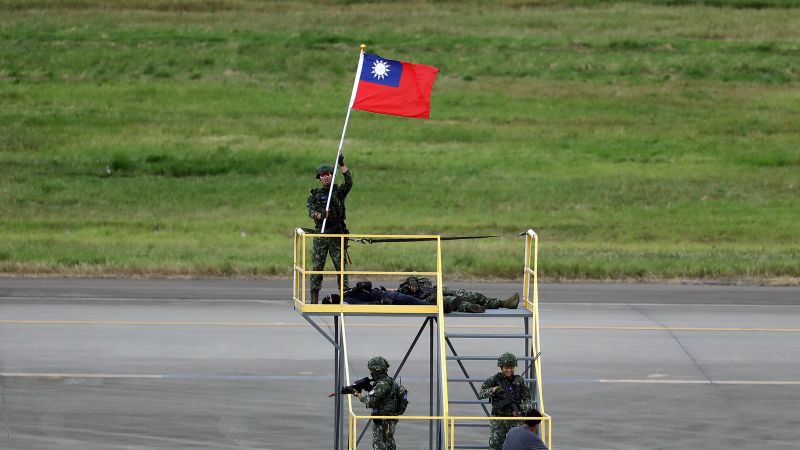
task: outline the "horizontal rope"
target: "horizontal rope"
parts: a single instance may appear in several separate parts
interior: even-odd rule
[[[364,244],[400,242],[429,241],[437,239],[428,237],[426,237],[428,238],[393,239],[391,238],[380,239],[366,238],[350,238],[350,240],[356,242]],[[517,237],[525,236],[527,233],[527,229],[518,234],[510,235],[489,235],[467,236],[444,236],[438,238],[442,241],[457,240],[480,239],[492,238]]]

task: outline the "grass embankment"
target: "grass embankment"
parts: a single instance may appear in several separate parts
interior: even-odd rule
[[[347,204],[350,229],[362,233],[510,234],[532,226],[542,236],[541,275],[559,279],[682,278],[768,279],[800,277],[800,127],[800,11],[787,2],[704,2],[665,6],[665,2],[622,3],[590,2],[418,2],[412,7],[392,3],[134,0],[118,1],[0,0],[0,273],[268,276],[289,274],[293,227],[310,225],[304,205],[316,165],[335,156],[361,41],[381,56],[434,65],[442,69],[434,89],[432,121],[420,121],[353,111],[344,150],[357,182]],[[512,239],[446,243],[444,264],[448,277],[513,278],[520,271],[522,242]],[[401,250],[401,257],[354,247],[353,258],[365,264],[414,269],[427,255]]]

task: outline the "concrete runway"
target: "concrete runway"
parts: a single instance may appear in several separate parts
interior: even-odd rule
[[[145,280],[0,278],[0,381],[3,409],[0,419],[0,449],[138,449],[142,448],[275,449],[332,448],[331,400],[333,356],[331,345],[291,307],[289,280]],[[540,287],[545,411],[553,417],[553,449],[797,449],[800,435],[800,288],[614,284],[551,284]],[[394,362],[403,356],[423,318],[366,317],[347,319],[351,377],[365,376],[365,361],[377,352]],[[427,413],[427,342],[422,342],[403,371],[403,382],[413,394],[409,414]],[[446,320],[448,327],[508,332],[508,321],[477,315],[466,319]],[[398,448],[424,448],[426,425],[403,422],[398,426]],[[478,288],[490,295],[508,295],[518,285],[454,283],[458,287]],[[485,361],[475,370],[489,377],[497,368]],[[504,344],[496,343],[490,352],[505,351]],[[358,448],[369,448],[368,436]]]

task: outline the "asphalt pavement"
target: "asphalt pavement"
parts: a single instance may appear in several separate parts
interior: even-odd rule
[[[177,280],[0,278],[0,383],[3,409],[0,418],[0,449],[144,449],[148,448],[269,449],[333,448],[332,403],[327,396],[333,385],[333,353],[330,343],[291,307],[290,280]],[[779,287],[623,284],[546,284],[541,286],[543,397],[546,412],[553,417],[553,449],[795,449],[800,441],[800,369],[800,289]],[[348,318],[348,368],[352,377],[366,375],[365,360],[378,352],[397,365],[420,328],[423,318],[371,317]],[[408,414],[427,414],[428,344],[425,332],[403,371],[403,382],[413,394]],[[486,314],[464,319],[446,320],[448,327],[505,331],[518,325]],[[398,427],[398,449],[426,448],[426,424],[403,422]],[[518,285],[505,283],[452,283],[499,296],[518,290]],[[497,370],[490,361],[474,369],[488,377]],[[499,353],[508,348],[498,341],[484,351]],[[331,332],[333,320],[321,318],[322,331]],[[358,448],[370,448],[366,437]]]

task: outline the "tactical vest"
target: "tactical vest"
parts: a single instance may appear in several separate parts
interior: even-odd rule
[[[502,397],[495,395],[491,397],[492,410],[491,414],[495,416],[511,416],[515,412],[522,412],[520,403],[521,401],[520,383],[525,383],[520,375],[514,375],[511,380],[507,380],[501,372],[494,375],[494,385],[498,386],[506,392]],[[506,388],[510,388],[513,392],[508,392]]]
[[[343,234],[348,232],[346,225],[345,199],[352,188],[353,182],[351,171],[343,172],[344,183],[340,185],[334,184],[331,190],[331,195],[325,232],[332,234]],[[328,204],[328,195],[329,189],[321,187],[320,188],[312,189],[307,201],[307,207],[309,210],[309,216],[313,218],[313,212],[321,212],[326,210],[326,204]],[[318,219],[314,218],[316,231],[321,231],[322,226],[324,219]]]
[[[381,378],[378,382],[382,382],[387,379],[390,384],[391,388],[387,396],[374,406],[371,411],[372,415],[397,415],[397,400],[395,396],[395,383],[393,379],[387,375],[385,378]]]

